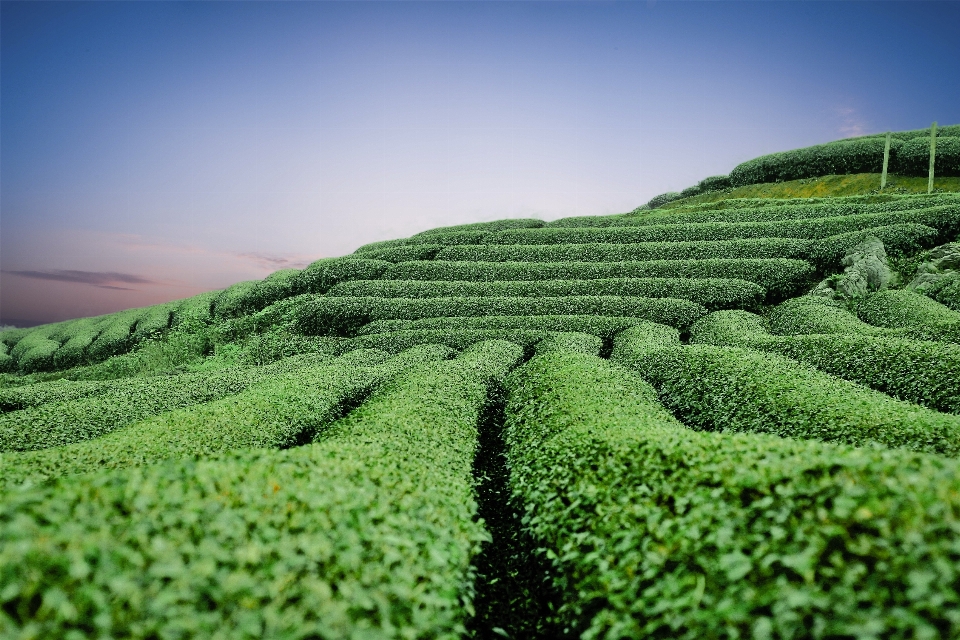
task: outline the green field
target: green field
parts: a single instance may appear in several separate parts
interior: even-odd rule
[[[411,237],[373,243],[350,254],[164,305],[0,333],[0,639],[58,638],[955,638],[960,637],[960,186],[957,127],[944,127],[944,172],[927,195],[925,177],[893,175],[879,191],[871,138],[766,156],[702,183],[709,190],[631,213],[555,220],[504,220],[428,230]],[[897,145],[899,167],[919,166],[920,136],[905,131]],[[852,169],[844,175],[824,174],[810,158],[827,158]],[[801,172],[817,175],[735,186],[741,176],[788,176]]]

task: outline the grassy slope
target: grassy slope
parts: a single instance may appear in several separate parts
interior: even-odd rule
[[[902,194],[926,193],[928,185],[928,178],[889,175],[885,189],[881,192],[880,187],[881,174],[867,174],[837,175],[797,180],[779,183],[758,184],[703,194],[670,202],[658,209],[670,209],[691,204],[702,204],[737,198],[794,198],[833,197],[879,193]],[[947,192],[960,192],[960,177],[939,177],[934,180],[934,191]]]

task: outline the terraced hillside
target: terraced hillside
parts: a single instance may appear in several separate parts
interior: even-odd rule
[[[2,333],[0,408],[0,633],[3,638],[106,637],[177,638],[729,637],[960,638],[960,193],[781,200],[735,199],[601,217],[500,221],[435,229],[176,303]]]

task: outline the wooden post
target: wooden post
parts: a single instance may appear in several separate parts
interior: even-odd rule
[[[936,145],[936,140],[937,122],[935,121],[932,125],[931,130],[930,153],[928,187],[928,193],[932,193],[933,189]]]
[[[888,165],[891,140],[891,133],[887,132],[886,137],[883,160],[881,182],[881,190],[885,188],[887,177]]]

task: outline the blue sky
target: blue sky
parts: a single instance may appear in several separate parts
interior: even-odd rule
[[[556,217],[624,212],[663,192],[681,189],[759,155],[859,134],[960,123],[960,2],[599,2],[63,3],[3,2],[0,15],[0,323],[28,324],[103,313],[176,299],[324,257],[347,254],[366,242],[409,235],[436,226],[507,217]]]

